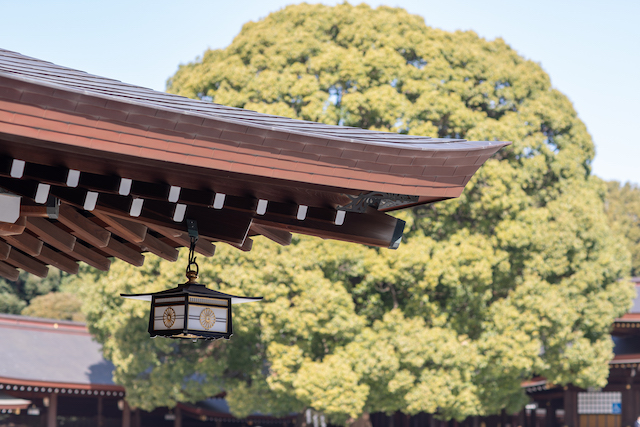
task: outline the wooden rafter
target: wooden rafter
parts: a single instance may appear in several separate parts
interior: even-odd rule
[[[144,256],[138,251],[122,243],[117,240],[112,238],[107,246],[100,249],[104,252],[110,255],[120,259],[128,263],[138,267],[144,265]]]
[[[63,230],[48,220],[40,217],[29,217],[27,220],[27,228],[38,236],[44,242],[64,252],[72,252],[76,242],[76,237]]]
[[[174,242],[180,246],[189,247],[190,245],[190,240],[187,233],[155,225],[150,225],[150,228]],[[198,253],[207,257],[212,257],[215,253],[215,245],[204,239],[200,239],[196,242],[195,251]]]
[[[252,239],[247,237],[242,245],[238,245],[230,243],[230,245],[244,252],[248,252],[251,251],[253,245],[253,241]]]
[[[7,264],[8,263],[14,266],[22,269],[27,272],[39,277],[44,278],[48,275],[48,270],[47,265],[35,259],[16,250],[12,249],[7,260]]]
[[[9,236],[18,235],[24,232],[26,225],[26,218],[22,216],[14,223],[0,223],[0,236]]]
[[[73,231],[73,234],[86,242],[91,244],[96,247],[101,248],[106,247],[111,237],[111,233],[107,230],[99,226],[81,214],[74,208],[66,203],[60,204],[58,220],[60,222]]]
[[[78,260],[82,261],[91,266],[102,271],[108,271],[111,263],[110,259],[85,246],[77,241],[73,251],[67,254],[70,256]]]
[[[169,261],[173,262],[177,260],[179,254],[178,250],[166,243],[150,234],[147,234],[142,242],[138,243],[142,250],[148,251],[160,257]]]
[[[8,257],[11,250],[11,246],[3,241],[0,240],[0,260],[6,260]]]
[[[11,236],[5,236],[4,238],[7,243],[14,247],[23,251],[29,255],[34,256],[40,255],[43,245],[43,241],[26,232],[19,235]]]
[[[107,230],[127,240],[135,243],[139,243],[144,241],[147,234],[147,227],[143,224],[112,216],[98,210],[93,211],[93,213],[96,217],[104,222],[108,225]]]
[[[254,221],[252,224],[250,231],[263,236],[281,245],[286,246],[290,244],[292,239],[292,235],[287,231],[260,224]]]
[[[55,251],[51,249],[46,246],[44,246],[39,256],[36,257],[37,259],[53,266],[61,270],[70,274],[77,274],[79,270],[78,263],[61,253]]]
[[[19,270],[18,270],[12,266],[4,262],[0,261],[0,275],[8,280],[13,281],[17,281],[19,277]]]

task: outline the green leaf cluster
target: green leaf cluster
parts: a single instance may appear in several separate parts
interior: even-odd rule
[[[58,291],[64,288],[64,284],[68,277],[68,275],[52,267],[48,276],[43,279],[29,274],[25,272],[21,272],[17,281],[13,282],[0,278],[0,313],[14,314],[41,315],[45,313],[21,313],[33,300],[48,293]],[[44,317],[53,317],[51,316],[41,316]],[[77,308],[79,313],[80,307]]]
[[[167,84],[170,92],[238,107],[314,121],[431,136],[514,141],[480,169],[460,198],[399,213],[409,226],[405,242],[396,252],[297,236],[288,248],[258,239],[251,254],[220,246],[214,260],[201,262],[201,282],[228,293],[264,297],[264,302],[234,307],[234,336],[229,342],[182,342],[147,338],[148,305],[118,298],[117,293],[163,290],[181,282],[186,253],[173,266],[149,256],[144,268],[134,269],[116,261],[108,274],[81,278],[88,322],[116,367],[115,380],[125,385],[131,404],[146,409],[204,398],[225,390],[232,409],[238,416],[258,411],[280,414],[311,408],[345,424],[367,411],[431,412],[448,419],[517,410],[528,400],[519,383],[535,375],[545,376],[552,384],[605,385],[612,345],[608,330],[614,318],[628,310],[634,288],[620,278],[629,274],[630,256],[624,242],[611,233],[604,210],[605,184],[590,174],[594,145],[568,99],[553,87],[541,66],[520,56],[502,40],[486,41],[472,32],[450,33],[425,26],[423,19],[395,8],[344,4],[333,7],[303,4],[283,9],[258,22],[247,23],[228,49],[207,51],[201,59],[182,66]]]
[[[607,183],[607,194],[605,202],[605,208],[612,230],[617,234],[618,238],[626,242],[632,258],[632,276],[640,277],[640,186],[630,183],[621,184],[615,181],[611,181]]]

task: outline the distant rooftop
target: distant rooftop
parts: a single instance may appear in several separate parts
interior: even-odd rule
[[[100,344],[96,343],[83,323],[59,320],[34,318],[14,315],[0,314],[0,361],[0,381],[15,379],[31,381],[35,383],[50,383],[61,387],[74,385],[105,386],[117,387],[112,380],[113,364],[103,358]]]

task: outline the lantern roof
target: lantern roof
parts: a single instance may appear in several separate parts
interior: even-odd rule
[[[508,142],[442,139],[375,131],[297,120],[186,98],[116,81],[0,49],[0,275],[16,281],[19,268],[44,278],[50,265],[72,274],[77,272],[79,260],[101,270],[108,270],[113,256],[140,267],[146,251],[175,262],[178,248],[189,245],[186,219],[197,220],[201,237],[195,251],[212,257],[216,241],[226,243],[245,251],[252,249],[252,237],[261,235],[282,245],[290,244],[292,232],[392,249],[399,246],[405,222],[389,215],[390,211],[457,197],[480,166]]]
[[[264,297],[245,297],[228,294],[207,288],[206,286],[198,283],[190,283],[189,282],[179,285],[178,287],[153,293],[129,294],[121,294],[121,297],[146,301],[152,301],[152,297],[155,296],[169,297],[186,295],[193,296],[211,297],[214,298],[220,297],[230,299],[232,304],[237,304],[260,301]]]

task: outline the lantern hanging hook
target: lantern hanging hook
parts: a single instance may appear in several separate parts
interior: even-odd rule
[[[188,232],[190,239],[190,244],[188,258],[188,264],[186,270],[186,275],[190,283],[195,282],[198,276],[199,272],[199,267],[196,261],[195,251],[195,247],[199,237],[198,232],[197,223],[195,220],[187,219],[187,226]],[[195,270],[191,267],[195,265]]]

